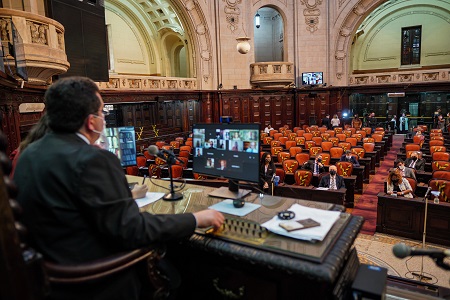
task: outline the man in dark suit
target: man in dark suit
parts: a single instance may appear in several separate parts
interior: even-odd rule
[[[317,154],[314,160],[309,160],[304,163],[302,167],[302,169],[310,170],[313,174],[319,174],[324,172],[325,171],[324,166],[322,163],[322,156],[319,154]]]
[[[119,160],[114,154],[93,145],[103,131],[105,124],[103,109],[104,105],[97,86],[92,80],[80,77],[69,77],[59,80],[48,89],[45,95],[48,122],[51,132],[29,146],[22,154],[18,162],[14,178],[19,189],[18,200],[23,209],[23,221],[27,227],[31,243],[47,260],[60,264],[70,264],[74,265],[100,259],[123,251],[189,237],[197,227],[221,226],[224,220],[223,214],[213,210],[207,210],[194,213],[166,215],[152,215],[148,213],[141,213],[132,195]],[[139,299],[149,284],[142,282],[142,275],[139,271],[142,266],[136,266],[128,269],[119,275],[87,285],[67,286],[63,285],[52,288],[51,299]]]
[[[325,117],[325,118],[322,119],[322,127],[324,127],[324,125],[327,129],[331,129],[330,116],[328,113]]]
[[[352,155],[350,150],[346,150],[345,152],[346,153],[341,156],[340,161],[352,162],[350,163],[352,163],[354,167],[359,167],[360,165],[358,161],[355,156]]]
[[[337,167],[333,165],[332,164],[329,168],[329,174],[326,175],[321,178],[319,185],[319,187],[322,187],[332,189],[336,189],[345,188],[345,183],[343,177],[337,174]]]
[[[425,159],[421,158],[419,152],[413,152],[411,155],[411,157],[406,159],[404,164],[406,167],[414,169],[418,171],[424,171],[425,163]]]
[[[395,162],[395,166],[400,170],[402,176],[412,178],[416,180],[415,172],[413,168],[410,168],[405,166],[405,162],[401,159],[397,159]]]

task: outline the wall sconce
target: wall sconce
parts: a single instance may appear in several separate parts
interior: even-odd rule
[[[255,20],[256,28],[260,28],[260,16],[258,12],[257,13],[255,16]]]
[[[247,37],[239,37],[235,39],[238,41],[237,47],[237,51],[242,54],[247,54],[250,50],[251,47],[249,42],[247,42],[251,39]]]

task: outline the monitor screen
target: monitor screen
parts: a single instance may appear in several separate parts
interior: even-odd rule
[[[194,148],[193,165],[193,172],[236,180],[240,180],[250,182],[259,182],[259,160],[260,138],[259,136],[260,128],[259,124],[230,123],[232,124],[220,123],[222,124],[195,124],[193,127],[193,144]]]
[[[133,126],[128,126],[124,127],[105,128],[104,133],[99,139],[98,143],[102,148],[111,152],[115,154],[119,159],[123,167],[137,165],[136,156],[135,130]]]
[[[304,72],[306,73],[302,73],[302,85],[316,85],[323,84],[323,72]]]

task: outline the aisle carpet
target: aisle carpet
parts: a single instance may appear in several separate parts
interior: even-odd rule
[[[361,233],[371,235],[375,234],[377,213],[377,193],[384,191],[384,182],[387,177],[389,169],[394,166],[394,162],[404,139],[404,135],[394,135],[392,147],[381,163],[375,174],[370,182],[365,188],[355,207],[352,211],[353,215],[363,216],[365,220],[362,228]]]

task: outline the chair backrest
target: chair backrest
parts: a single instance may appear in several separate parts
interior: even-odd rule
[[[338,147],[344,148],[343,149],[344,151],[349,150],[351,149],[352,145],[348,142],[340,142],[339,144],[338,142]]]
[[[317,153],[322,152],[322,147],[318,146],[314,146],[310,148],[309,147],[309,152],[310,156],[315,156]]]
[[[285,173],[284,169],[278,168],[276,168],[275,172],[276,176],[279,176],[280,177],[280,181],[278,182],[283,183],[285,178]]]
[[[370,135],[372,131],[371,127],[364,127],[361,129],[365,131],[367,135]]]
[[[413,196],[416,197],[415,192],[417,186],[417,182],[416,179],[409,177],[405,177],[408,181],[411,186]]]
[[[432,161],[431,166],[432,164],[432,170],[434,171],[439,170],[450,171],[450,162],[448,161],[441,161],[435,160],[437,161]]]
[[[162,149],[169,151],[173,151],[173,147],[170,145],[165,145],[161,146],[161,150]]]
[[[358,130],[354,133],[357,134],[361,134],[364,139],[365,137],[366,139],[367,135],[366,131],[362,130]]]
[[[329,141],[327,140],[331,137],[329,133],[324,133],[322,134],[321,135],[322,139],[322,143],[324,141]]]
[[[357,145],[358,140],[354,137],[348,137],[347,139],[346,137],[346,142],[350,143],[351,145],[351,147],[356,147]]]
[[[184,177],[183,176],[183,168],[182,166],[178,164],[173,164],[175,165],[170,166],[172,171],[172,177],[175,179]]]
[[[316,136],[318,137],[314,137],[313,136],[312,141],[314,141],[316,146],[320,146],[322,142],[322,137],[320,136]]]
[[[364,158],[365,152],[364,148],[360,147],[352,147],[351,150],[352,154],[354,154],[359,158],[357,159],[361,158]]]
[[[283,151],[283,148],[281,146],[277,146],[275,147],[271,147],[271,155],[273,156],[277,156],[279,152]]]
[[[327,129],[326,127],[320,127],[318,128],[321,134],[325,132]]]
[[[295,147],[291,147],[290,146],[289,151],[291,158],[295,158],[295,157],[297,154],[302,152],[302,148],[298,146],[293,146]]]
[[[440,170],[435,170],[437,171],[433,171],[432,174],[431,178],[440,179],[450,180],[450,171]]]
[[[350,130],[343,130],[343,132],[342,133],[347,137],[345,138],[351,137],[352,133],[352,131]]]
[[[446,152],[436,152],[432,153],[432,161],[438,160],[443,161],[450,161],[450,153]]]
[[[136,157],[137,165],[139,168],[146,167],[147,162],[147,158],[144,156],[138,156]]]
[[[330,137],[335,137],[336,134],[334,130],[328,130],[324,132],[330,135]]]
[[[138,166],[129,166],[127,167],[126,168],[126,173],[127,175],[131,175],[138,176],[139,174],[139,170]]]
[[[340,142],[344,142],[347,137],[344,133],[338,133],[334,136],[339,139]]]
[[[430,153],[433,154],[435,152],[446,152],[446,147],[442,146],[430,146]]]
[[[338,139],[340,138],[335,137],[331,137],[330,136],[329,141],[332,142],[333,146],[337,146],[340,140]]]
[[[357,142],[358,142],[362,141],[363,135],[356,133],[354,135],[353,133],[351,137],[354,138],[356,138]]]
[[[160,149],[162,148],[162,146],[166,145],[165,141],[158,141],[154,144]]]
[[[292,147],[296,146],[296,144],[295,140],[289,140],[287,141],[286,141],[285,145],[285,149],[288,150]]]
[[[445,138],[441,135],[437,136],[430,136],[430,140],[436,140],[445,141]]]
[[[294,174],[297,169],[298,169],[299,165],[298,161],[293,159],[286,159],[288,160],[284,160],[282,164],[284,170],[286,174]]]
[[[333,143],[329,141],[323,141],[321,145],[322,149],[322,151],[329,152],[330,148],[333,147]]]
[[[190,156],[190,152],[182,150],[180,150],[178,156],[180,157],[184,157],[189,158]]]
[[[439,191],[439,197],[438,197],[440,201],[449,202],[450,202],[450,181],[443,179],[432,179],[428,182],[428,186],[431,187],[431,191]]]
[[[431,129],[431,131],[429,132],[434,133],[442,133],[442,129]]]
[[[279,138],[283,136],[283,133],[279,132],[276,133],[275,132],[273,136],[274,140],[279,140]]]
[[[308,141],[312,140],[313,135],[311,134],[313,133],[306,132],[303,134],[303,138],[304,137],[306,141]]]
[[[155,160],[155,164],[161,166],[161,165],[165,165],[166,163],[166,161],[158,157],[156,157]]]
[[[305,149],[309,150],[311,147],[315,147],[316,145],[314,141],[310,140],[306,140],[305,143]]]
[[[383,132],[386,130],[382,127],[377,127],[376,126],[375,131],[379,131]]]
[[[296,185],[303,186],[309,186],[311,182],[313,176],[312,172],[308,170],[299,169],[297,170],[296,170],[294,175],[295,183]]]
[[[174,149],[179,149],[180,147],[180,142],[175,140],[176,141],[170,141],[170,146]]]
[[[436,136],[441,137],[442,137],[442,132],[431,132],[430,134],[430,138],[433,137],[438,137]]]
[[[320,137],[321,136],[321,132],[319,130],[315,130],[311,132],[313,136],[313,138],[316,137]]]
[[[194,179],[199,180],[203,180],[207,179],[207,176],[202,174],[197,173],[193,173],[193,175]]]
[[[336,163],[337,171],[338,174],[344,177],[347,177],[352,175],[353,168],[353,164],[350,162],[342,161],[340,161]]]
[[[429,143],[430,148],[432,146],[442,146],[444,145],[444,141],[442,140],[430,140]]]
[[[270,145],[273,140],[273,137],[267,136],[268,137],[264,137],[263,142],[263,144]]]
[[[274,137],[274,134],[278,133],[278,130],[272,129],[274,130],[270,130],[269,135],[269,136]]]
[[[331,157],[330,153],[326,153],[322,152],[323,153],[320,153],[322,157],[322,161],[323,165],[328,166],[329,166],[331,161]]]
[[[192,147],[188,145],[182,145],[184,146],[180,146],[180,152],[182,151],[186,151],[190,153],[192,152]]]
[[[289,140],[288,137],[284,136],[280,136],[278,140],[280,141],[281,145],[285,145],[288,140]]]
[[[150,164],[148,167],[148,173],[149,177],[158,178],[162,177],[161,176],[161,169],[159,165],[155,164]]]
[[[363,138],[363,143],[373,143],[376,141],[374,139],[370,137],[365,137],[367,138]]]
[[[278,140],[272,140],[270,143],[271,147],[277,147],[281,146],[281,142]]]
[[[150,159],[154,159],[154,156],[149,153],[148,150],[145,150],[143,153],[146,159],[148,160]]]
[[[279,163],[282,163],[284,160],[292,158],[290,157],[290,153],[285,151],[281,151],[277,153],[277,158]]]
[[[300,129],[296,131],[297,136],[302,137],[305,132],[305,130],[301,129]]]
[[[295,139],[295,141],[298,147],[299,146],[304,146],[306,141],[305,137],[301,136],[297,136]]]
[[[335,127],[334,130],[336,133],[337,134],[342,133],[343,129],[340,127]]]
[[[332,159],[333,158],[339,158],[343,155],[344,151],[342,147],[332,147],[329,152]]]
[[[379,142],[383,141],[383,135],[379,134],[375,134],[375,133],[370,136],[374,139],[375,142]]]
[[[414,135],[413,138],[413,143],[419,145],[421,148],[424,142],[424,137],[423,135],[417,136],[419,135]]]
[[[310,157],[308,153],[298,153],[297,155],[296,153],[295,160],[300,164],[298,165],[302,165],[307,161],[308,161]]]
[[[192,140],[188,140],[185,142],[185,146],[190,146],[192,149],[193,145],[193,141]]]
[[[290,132],[288,136],[289,140],[294,141],[295,141],[295,137],[298,135],[294,132],[295,133]]]
[[[363,142],[363,147],[367,154],[368,151],[369,152],[373,152],[375,148],[375,143],[371,142],[365,142],[364,144]]]
[[[405,147],[405,151],[420,151],[420,145],[413,143],[409,143],[411,144],[406,144]]]
[[[178,159],[176,163],[182,166],[184,170],[185,169],[188,168],[188,159],[189,158],[185,157],[178,156]],[[179,162],[182,161],[184,163]],[[179,159],[180,161],[178,161]]]

